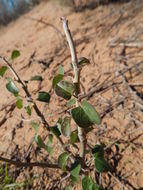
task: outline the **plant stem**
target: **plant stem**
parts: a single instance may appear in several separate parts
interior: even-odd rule
[[[61,19],[63,24],[63,28],[67,39],[70,50],[72,62],[74,75],[73,82],[75,86],[75,96],[78,97],[78,96],[80,92],[80,70],[78,66],[78,62],[77,57],[76,50],[71,33],[68,26],[68,22],[63,16]],[[86,140],[86,136],[84,131],[85,130],[79,127],[78,128],[78,135],[80,142],[80,156],[82,159],[84,163],[85,154]],[[78,99],[76,99],[76,107],[80,106],[79,105],[79,103]]]

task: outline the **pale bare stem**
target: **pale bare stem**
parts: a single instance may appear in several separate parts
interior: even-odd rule
[[[6,64],[14,76],[16,81],[20,84],[21,84],[22,87],[28,99],[29,100],[33,103],[33,107],[37,115],[40,119],[42,123],[47,130],[50,131],[50,126],[49,124],[42,113],[39,109],[36,103],[32,98],[30,92],[29,92],[27,87],[20,77],[19,76],[15,70],[12,66],[8,61],[7,59],[1,56],[0,55],[0,59],[2,59]],[[72,162],[74,161],[74,158],[71,154],[71,153],[68,148],[63,145],[65,145],[61,138],[56,136],[55,136],[61,145],[63,149],[69,153],[70,153],[70,157]]]
[[[80,92],[80,69],[78,68],[78,64],[76,50],[73,40],[71,33],[68,26],[68,21],[63,17],[61,18],[63,25],[63,27],[67,40],[70,50],[72,62],[74,75],[73,82],[75,86],[75,95],[77,98],[76,102],[76,106],[77,108],[79,104],[78,100],[78,96]],[[83,160],[84,162],[85,153],[86,141],[86,137],[84,131],[85,130],[79,127],[78,128],[78,135],[80,142],[80,156]]]

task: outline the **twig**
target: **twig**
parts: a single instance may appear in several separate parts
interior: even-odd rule
[[[108,172],[109,175],[114,178],[117,182],[121,184],[122,188],[123,186],[126,190],[130,190],[124,185],[126,184],[124,184],[115,176],[110,172]]]
[[[64,43],[65,45],[65,42],[64,37],[61,31],[56,27],[52,24],[50,23],[46,23],[48,22],[41,20],[43,19],[39,19],[30,17],[26,17],[24,18],[28,19],[41,23],[54,29],[57,33],[58,34],[59,34],[61,38]],[[63,40],[64,40],[64,41],[63,41]]]
[[[110,43],[109,46],[111,47],[120,46],[124,46],[130,48],[142,48],[143,47],[143,43],[137,42],[121,42],[119,43]]]
[[[63,16],[61,19],[63,24],[63,28],[67,39],[70,50],[72,62],[74,75],[73,82],[75,86],[75,96],[78,97],[78,96],[80,92],[80,69],[78,67],[78,62],[77,57],[76,50],[73,40],[71,33],[68,26],[68,22]],[[80,142],[80,156],[84,162],[85,152],[86,142],[86,138],[85,134],[84,129],[83,129],[79,127],[78,128],[78,135]],[[79,103],[78,99],[76,99],[76,107],[80,106],[79,105]]]
[[[143,130],[143,124],[135,119],[133,118],[131,119],[141,125],[139,128],[129,131],[128,133],[120,137],[108,146],[105,148],[105,150],[111,148],[114,144],[118,142],[122,139],[134,133],[135,133],[140,130]]]
[[[142,63],[143,65],[143,61],[140,61],[138,62],[133,65],[122,70],[118,71],[118,74],[110,79],[109,81],[107,76],[106,81],[107,82],[104,82],[97,86],[91,88],[91,86],[87,94],[81,95],[79,96],[79,100],[83,100],[82,99],[87,97],[88,99],[95,93],[97,93],[103,91],[104,93],[104,90],[107,90],[114,85],[114,81],[115,79],[123,75],[127,72],[133,69],[134,68],[135,68],[141,65]],[[117,83],[117,84],[121,84],[119,83]],[[115,84],[116,86],[116,82]]]
[[[40,162],[42,163],[38,162],[28,162],[30,163],[26,162],[16,161],[6,158],[0,156],[0,161],[9,163],[10,164],[14,165],[18,167],[40,167],[45,168],[46,167],[56,169],[62,169],[56,164],[52,164],[46,163],[42,162],[44,163]]]

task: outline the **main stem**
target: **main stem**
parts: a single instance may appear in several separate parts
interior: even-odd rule
[[[75,96],[77,97],[76,102],[76,107],[80,106],[79,105],[78,96],[80,92],[80,70],[78,66],[78,61],[77,57],[76,50],[71,33],[68,26],[68,22],[63,16],[61,19],[63,24],[63,28],[67,39],[70,50],[72,62],[74,75],[73,82],[75,86]],[[80,142],[80,156],[84,162],[85,155],[86,139],[85,133],[83,128],[78,127],[78,135]]]

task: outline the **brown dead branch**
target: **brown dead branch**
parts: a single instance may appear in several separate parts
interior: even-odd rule
[[[10,164],[14,165],[18,167],[39,167],[46,168],[47,167],[53,169],[62,169],[56,164],[52,164],[46,163],[42,162],[44,163],[40,162],[27,162],[15,161],[11,159],[10,159],[0,156],[0,161],[9,163]]]

